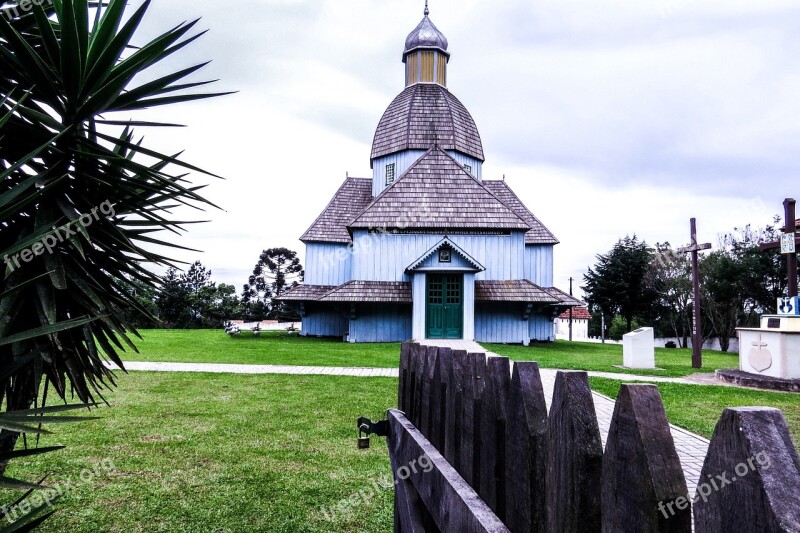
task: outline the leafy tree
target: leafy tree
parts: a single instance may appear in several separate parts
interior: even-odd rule
[[[653,251],[644,241],[639,241],[635,235],[620,239],[607,254],[597,256],[597,262],[594,268],[590,268],[584,276],[585,285],[581,287],[587,296],[587,301],[600,309],[608,316],[622,315],[629,332],[632,328],[634,317],[641,313],[649,313],[657,297],[654,291],[645,284],[645,277],[649,269]]]
[[[729,339],[735,336],[738,323],[744,307],[744,299],[741,281],[744,276],[743,264],[727,251],[719,250],[708,254],[700,264],[700,269],[702,278],[703,304],[705,315],[711,324],[720,342],[721,350],[726,353],[729,348]]]
[[[248,316],[257,315],[258,311],[267,311],[266,318],[287,321],[296,321],[300,318],[287,306],[281,302],[274,302],[273,298],[277,297],[303,280],[304,272],[296,253],[286,248],[272,248],[262,252],[250,278],[248,283],[244,286],[242,300],[246,307]]]
[[[0,15],[0,101],[7,117],[0,138],[0,248],[8,257],[0,283],[0,367],[13,370],[0,383],[4,411],[26,410],[38,398],[42,382],[64,401],[71,394],[88,406],[114,383],[114,375],[101,361],[106,357],[122,367],[119,353],[125,345],[134,349],[130,336],[137,333],[130,319],[132,312],[151,318],[152,314],[124,285],[123,280],[135,280],[144,289],[156,289],[161,281],[148,265],[170,265],[169,258],[151,252],[153,244],[170,248],[175,246],[155,235],[159,230],[179,231],[181,222],[171,219],[170,208],[177,204],[199,207],[210,204],[186,180],[186,171],[201,171],[170,154],[157,153],[135,138],[133,128],[146,124],[129,118],[138,110],[214,96],[184,92],[204,83],[184,83],[202,64],[171,73],[160,67],[163,60],[200,37],[189,35],[196,23],[180,24],[148,43],[131,43],[150,3],[146,0],[134,13],[125,14],[125,0],[89,5],[87,0],[55,0],[51,3],[33,2],[30,11]],[[4,430],[0,434],[0,456],[7,456],[16,445],[18,433]],[[160,76],[149,72],[158,65]],[[0,461],[0,476],[7,465]]]
[[[609,328],[608,338],[618,341],[622,339],[625,334],[640,327],[637,321],[633,320],[632,324],[628,325],[625,319],[620,316],[615,316],[613,319]]]
[[[669,243],[658,243],[646,277],[646,284],[657,297],[654,307],[658,314],[657,329],[660,335],[677,337],[681,347],[688,347],[688,339],[692,331],[692,296],[691,262],[688,255],[676,252]]]
[[[158,315],[165,327],[170,328],[186,328],[191,322],[191,311],[190,294],[181,277],[176,268],[172,267],[166,273],[163,278],[162,285],[157,297],[156,302],[158,310]]]
[[[208,314],[210,307],[216,296],[216,286],[211,280],[212,272],[204,267],[200,261],[196,261],[190,267],[186,273],[180,275],[180,281],[187,295],[187,301],[193,326],[198,327],[202,327],[204,322],[203,318]]]
[[[701,263],[705,313],[721,343],[721,349],[726,352],[729,348],[729,339],[736,336],[736,326],[757,326],[760,314],[773,312],[777,299],[785,293],[787,285],[786,272],[782,256],[776,251],[760,252],[759,243],[778,241],[781,231],[774,225],[756,229],[748,225],[743,229],[735,228],[734,232],[721,236],[719,250],[707,256]]]
[[[241,305],[233,286],[222,284],[218,287],[211,279],[212,273],[197,260],[185,273],[181,274],[174,268],[169,270],[164,277],[164,284],[157,299],[160,318],[167,327],[180,329],[193,328],[214,328],[221,327],[224,321],[238,318],[242,315]]]

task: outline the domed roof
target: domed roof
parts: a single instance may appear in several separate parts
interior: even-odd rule
[[[454,150],[482,161],[485,159],[480,136],[476,125],[470,114],[460,101],[447,89],[437,84],[416,84],[408,87],[390,104],[380,121],[374,139],[371,158],[374,159],[405,150],[413,149],[428,150],[435,144],[445,150]]]
[[[446,53],[448,46],[448,40],[441,31],[439,31],[429,18],[426,6],[426,13],[423,19],[420,23],[408,36],[406,40],[404,54],[418,48],[438,48]]]

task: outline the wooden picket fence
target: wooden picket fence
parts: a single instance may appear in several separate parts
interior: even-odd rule
[[[400,532],[655,532],[692,532],[712,532],[800,532],[800,462],[782,412],[768,408],[727,408],[717,425],[702,472],[701,483],[709,482],[692,509],[687,498],[687,486],[658,389],[652,385],[623,385],[616,403],[612,424],[604,451],[586,372],[558,372],[551,409],[547,411],[538,365],[532,362],[511,363],[507,358],[407,343],[401,349],[398,410],[389,410],[388,446],[395,478],[395,531]],[[425,469],[418,467],[424,455]],[[744,474],[742,464],[752,467]]]

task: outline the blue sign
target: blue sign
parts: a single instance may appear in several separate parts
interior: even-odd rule
[[[784,297],[778,299],[778,303],[777,307],[779,315],[790,316],[800,316],[800,297]]]

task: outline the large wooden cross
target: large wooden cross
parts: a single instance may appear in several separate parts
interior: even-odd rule
[[[784,201],[785,213],[785,220],[784,235],[794,235],[795,246],[793,251],[788,251],[784,252],[787,259],[788,285],[788,297],[798,296],[798,276],[797,253],[797,246],[800,246],[800,239],[797,235],[796,206],[796,201],[792,198],[788,198]],[[759,245],[762,252],[764,251],[782,248],[783,241],[778,241]]]
[[[696,218],[690,219],[690,227],[691,245],[686,247],[679,248],[678,253],[691,253],[692,264],[693,308],[693,320],[692,341],[693,347],[692,366],[697,369],[702,368],[702,350],[703,342],[700,287],[699,272],[699,264],[698,253],[703,250],[709,250],[712,246],[710,243],[698,244],[697,239]]]

